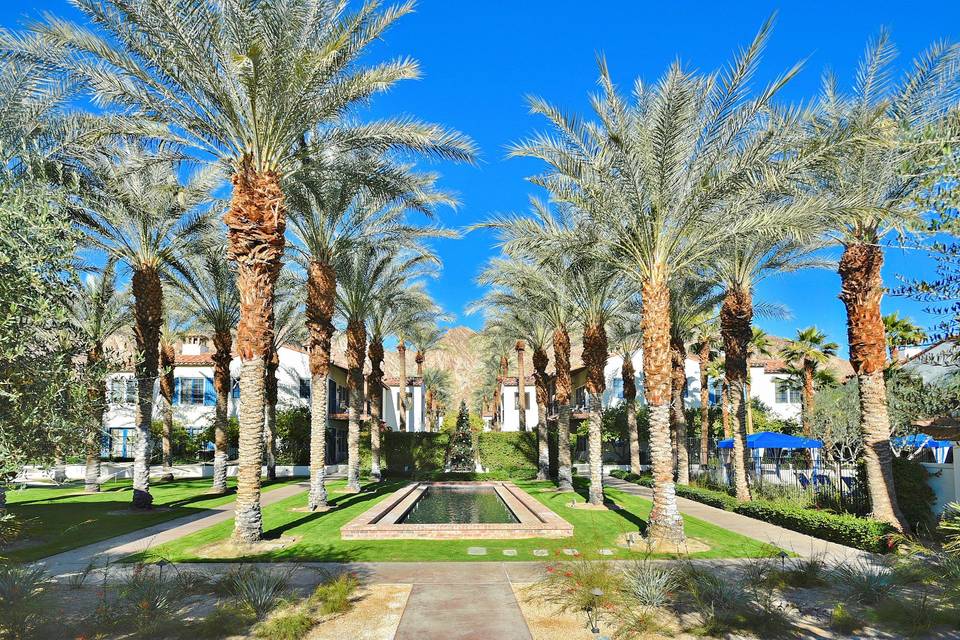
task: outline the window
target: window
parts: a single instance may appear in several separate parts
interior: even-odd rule
[[[533,393],[529,391],[525,391],[526,399],[526,405],[525,409],[530,410],[534,405]],[[519,397],[519,392],[513,392],[513,409],[519,411],[520,407]]]
[[[789,380],[778,380],[775,384],[776,393],[774,401],[778,404],[801,404],[801,394],[800,389]]]
[[[299,397],[302,399],[309,399],[311,396],[311,380],[308,378],[299,377]]]
[[[184,405],[204,405],[205,378],[179,378],[179,404]]]
[[[110,402],[117,404],[135,404],[137,397],[137,388],[136,379],[132,377],[120,377],[111,380],[110,397]]]
[[[619,399],[624,399],[624,383],[623,379],[618,377],[613,379],[612,390],[613,397]]]
[[[240,399],[240,389],[239,378],[235,377],[231,377],[231,397],[234,399]]]
[[[574,407],[580,407],[582,408],[587,406],[587,396],[585,387],[578,387],[574,393]]]

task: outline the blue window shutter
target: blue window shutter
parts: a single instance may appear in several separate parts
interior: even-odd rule
[[[180,405],[181,383],[181,377],[175,377],[174,382],[174,388],[172,404],[175,405]]]
[[[213,406],[216,404],[217,396],[212,379],[208,378],[204,375],[204,400],[203,404],[206,406]]]

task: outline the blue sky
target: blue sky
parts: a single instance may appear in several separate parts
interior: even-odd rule
[[[408,55],[420,61],[424,79],[403,84],[375,101],[366,112],[374,116],[407,114],[453,127],[471,136],[482,150],[480,164],[472,167],[436,163],[431,167],[443,173],[442,186],[458,193],[463,203],[458,213],[443,215],[445,225],[464,227],[497,212],[524,212],[533,189],[524,179],[540,168],[532,161],[505,158],[507,145],[536,131],[545,124],[528,113],[524,96],[535,93],[566,109],[587,113],[589,94],[595,87],[597,53],[605,53],[617,83],[626,88],[638,77],[653,82],[677,57],[694,69],[711,70],[727,62],[737,47],[747,45],[764,19],[774,10],[780,13],[756,84],[764,83],[803,57],[810,57],[803,72],[781,93],[783,101],[803,102],[816,94],[823,69],[832,68],[844,84],[850,83],[867,40],[883,26],[889,27],[901,52],[902,65],[936,39],[960,40],[960,2],[905,3],[899,2],[659,2],[543,0],[465,2],[446,0],[419,0],[416,12],[400,21],[371,52],[373,59]],[[785,304],[794,316],[789,320],[757,320],[771,334],[790,336],[800,327],[816,324],[842,345],[846,342],[843,306],[837,298],[840,278],[832,271],[798,273],[765,282],[759,287],[758,298]],[[481,325],[481,317],[463,315],[464,307],[483,293],[473,281],[487,259],[496,252],[491,235],[477,231],[463,239],[439,242],[437,248],[445,264],[442,277],[429,288],[445,309],[458,316],[455,324]],[[922,252],[888,249],[884,276],[888,284],[895,284],[896,275],[921,276],[930,274],[931,263]],[[25,3],[1,3],[0,24],[11,28],[23,18],[47,10],[63,16],[75,15],[65,0],[39,0]],[[886,297],[883,311],[900,310],[923,323],[933,323],[916,302]]]

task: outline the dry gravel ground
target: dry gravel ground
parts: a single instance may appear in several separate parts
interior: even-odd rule
[[[344,614],[325,619],[307,635],[307,640],[392,640],[395,634],[412,588],[410,584],[377,584],[364,587],[357,592],[356,601],[353,608]]]

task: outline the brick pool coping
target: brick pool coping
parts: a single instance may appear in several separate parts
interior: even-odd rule
[[[558,538],[574,536],[573,526],[526,492],[510,482],[417,482],[400,489],[341,528],[341,538],[345,540],[406,539],[493,539]],[[517,519],[516,523],[458,524],[452,523],[424,524],[402,524],[398,522],[430,486],[445,486],[492,487]]]

